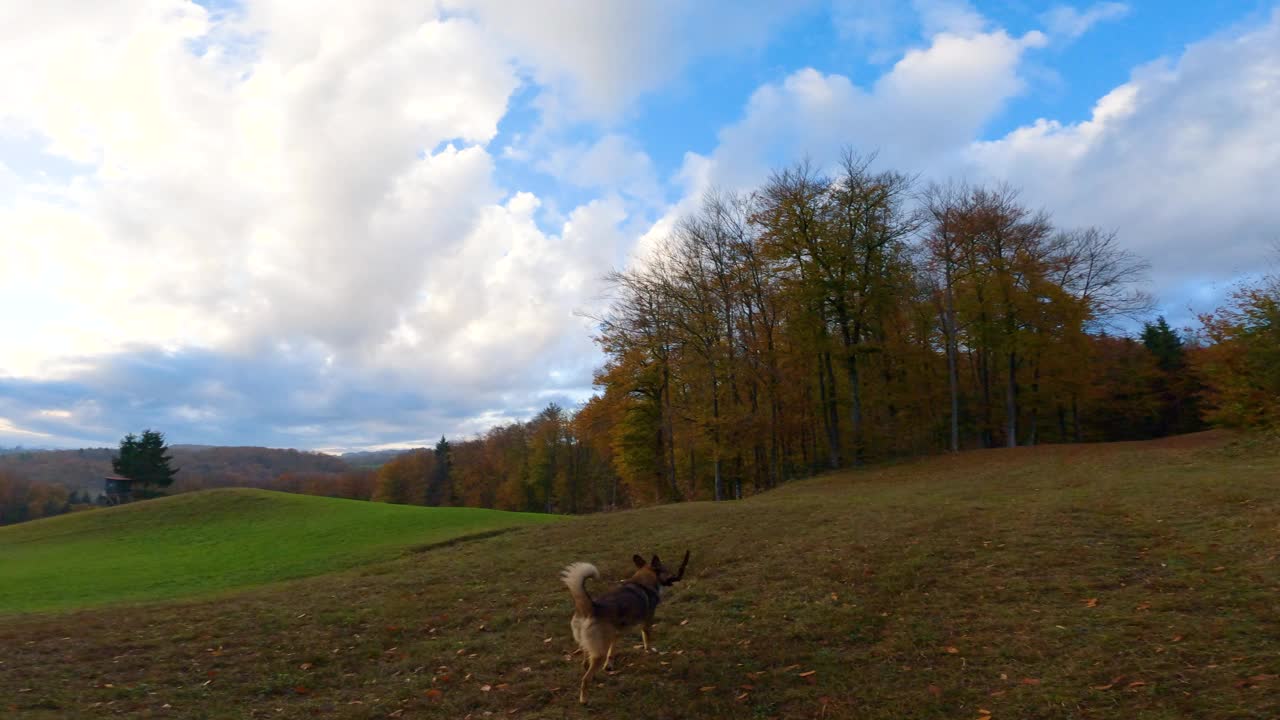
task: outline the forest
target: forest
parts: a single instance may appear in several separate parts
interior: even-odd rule
[[[1152,313],[1156,301],[1142,290],[1148,263],[1124,249],[1122,239],[1104,227],[1057,227],[1048,211],[1027,206],[1008,185],[920,184],[905,173],[873,170],[873,159],[846,151],[832,176],[805,162],[778,171],[754,193],[711,192],[643,261],[609,275],[611,305],[598,322],[598,343],[607,360],[595,377],[598,393],[573,413],[551,405],[529,421],[496,427],[477,439],[399,457],[378,470],[375,500],[577,513],[662,502],[735,499],[826,470],[964,449],[1147,439],[1219,426],[1271,428],[1280,420],[1280,287],[1274,276],[1238,287],[1224,307],[1200,317],[1197,328],[1176,329]]]
[[[1155,299],[1143,291],[1147,263],[1106,227],[1058,227],[1047,209],[1029,207],[1009,185],[925,184],[901,172],[874,169],[874,158],[846,151],[830,175],[807,161],[779,170],[752,193],[709,192],[663,239],[629,267],[608,274],[609,307],[596,321],[596,341],[606,360],[594,377],[597,393],[573,412],[552,403],[530,420],[495,426],[479,437],[450,441],[352,467],[337,458],[293,451],[297,462],[263,465],[229,447],[177,454],[182,467],[174,491],[234,485],[397,503],[470,506],[555,513],[583,513],[663,502],[736,499],[820,472],[908,457],[981,448],[1147,439],[1219,426],[1270,429],[1280,424],[1280,281],[1273,275],[1237,286],[1224,306],[1200,316],[1198,327],[1174,328],[1154,313]],[[24,495],[34,517],[74,505],[44,475],[18,478],[10,456],[0,458],[0,505]]]

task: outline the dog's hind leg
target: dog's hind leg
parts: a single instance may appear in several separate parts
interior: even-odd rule
[[[592,678],[599,669],[604,663],[604,658],[600,656],[590,656],[588,666],[580,684],[580,696],[579,698],[581,705],[586,703],[585,691]]]
[[[604,667],[606,672],[614,672],[614,665],[612,659],[613,650],[616,643],[616,636],[613,641],[610,642],[606,656]]]

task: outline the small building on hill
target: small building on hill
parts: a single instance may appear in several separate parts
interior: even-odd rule
[[[117,475],[111,475],[104,478],[104,494],[109,505],[117,505],[130,502],[133,498],[133,480],[129,478]]]

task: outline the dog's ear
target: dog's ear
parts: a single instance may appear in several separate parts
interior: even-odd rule
[[[640,555],[636,554],[637,555],[633,555],[633,561],[638,568],[643,568],[645,565],[645,561]]]
[[[661,566],[661,562],[658,556],[656,554],[651,557],[650,566],[656,568]]]

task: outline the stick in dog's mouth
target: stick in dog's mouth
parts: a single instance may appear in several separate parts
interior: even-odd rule
[[[667,586],[670,586],[682,579],[690,557],[690,551],[687,549],[676,575],[666,580],[663,584]]]

